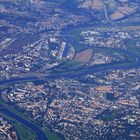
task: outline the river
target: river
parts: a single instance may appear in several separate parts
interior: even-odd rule
[[[136,68],[140,67],[140,56],[139,56],[133,52],[128,51],[128,50],[117,49],[105,48],[107,49],[112,51],[112,50],[117,52],[118,53],[122,54],[122,53],[126,55],[131,58],[133,58],[133,61],[122,63],[116,65],[114,64],[110,64],[98,66],[86,67],[81,69],[81,68],[74,70],[70,70],[65,72],[59,73],[60,72],[56,69],[52,71],[53,72],[48,75],[49,74],[44,74],[45,79],[51,79],[68,78],[76,78],[81,77],[85,75],[94,73],[95,72],[100,72],[110,70],[125,69]],[[32,123],[25,119],[17,115],[8,109],[4,108],[5,109],[0,109],[0,112],[2,112],[11,117],[16,119],[17,121],[31,129],[32,131],[36,133],[38,140],[47,140],[47,138],[42,130]],[[40,80],[40,79],[34,76],[32,77],[30,77],[30,75],[25,77],[21,77],[13,78],[8,80],[4,80],[0,81],[0,86],[2,86],[16,83],[31,82],[37,81]],[[67,40],[71,41],[71,39],[67,38]]]

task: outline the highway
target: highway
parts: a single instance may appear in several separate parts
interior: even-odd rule
[[[96,66],[79,68],[72,70],[66,70],[62,72],[60,72],[58,68],[52,69],[53,70],[49,73],[43,74],[39,74],[42,76],[35,76],[35,73],[34,76],[28,75],[24,75],[24,77],[18,77],[4,80],[0,81],[0,88],[7,86],[11,84],[20,83],[31,82],[38,81],[42,81],[46,82],[49,80],[58,79],[63,78],[63,79],[67,78],[71,79],[76,78],[80,78],[88,74],[92,74],[96,72],[100,72],[112,70],[124,69],[125,70],[129,69],[136,68],[140,67],[140,56],[139,56],[133,52],[131,52],[127,50],[117,49],[112,49],[118,53],[125,55],[130,58],[133,61],[123,62],[119,64],[111,64]],[[14,113],[9,109],[5,108],[6,107],[1,106],[0,112],[2,112],[9,116],[14,118],[23,125],[24,125],[32,130],[36,135],[38,140],[47,140],[47,138],[42,130],[31,122],[25,119]],[[112,50],[111,48],[107,48],[105,49]],[[69,41],[71,41],[70,39]]]

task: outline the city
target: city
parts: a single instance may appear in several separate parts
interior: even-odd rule
[[[13,2],[12,0],[0,0],[0,121],[1,125],[0,130],[0,139],[5,140],[89,140],[136,140],[140,138],[140,45],[140,32],[139,19],[140,13],[139,9],[140,3],[138,0],[78,0],[73,1],[63,0],[59,1],[55,0],[37,1],[39,0],[17,0]]]

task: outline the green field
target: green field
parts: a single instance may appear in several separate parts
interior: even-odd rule
[[[44,128],[44,132],[48,138],[50,140],[61,140],[61,138],[59,138],[57,134],[54,133],[47,128]]]
[[[137,37],[133,39],[129,39],[125,40],[125,44],[128,48],[129,50],[134,52],[139,55],[140,55],[140,37]],[[138,46],[138,44],[139,44],[139,45]]]

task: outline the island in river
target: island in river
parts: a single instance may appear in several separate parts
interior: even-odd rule
[[[99,140],[106,139],[110,140],[133,139],[140,139],[140,134],[139,128],[140,124],[140,59],[140,29],[139,20],[140,12],[138,8],[140,2],[137,0],[79,0],[72,1],[66,0],[45,0],[27,0],[23,1],[19,0],[14,1],[10,0],[0,0],[0,92],[0,115],[8,121],[12,128],[7,131],[9,133],[14,130],[14,134],[17,134],[16,139],[23,140],[58,140],[62,139],[69,140]],[[1,132],[5,132],[4,127]],[[1,124],[4,121],[0,120]]]

